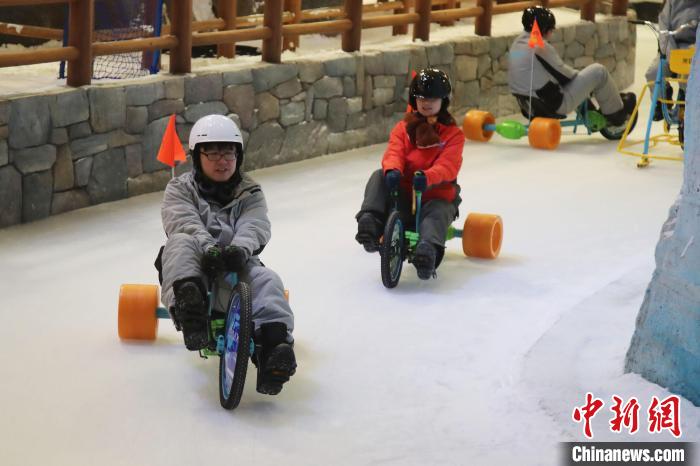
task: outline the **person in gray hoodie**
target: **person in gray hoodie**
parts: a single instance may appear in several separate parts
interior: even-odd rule
[[[252,359],[258,369],[257,392],[276,395],[296,369],[292,332],[294,325],[294,316],[285,296],[283,283],[276,273],[262,264],[258,256],[270,239],[271,229],[265,197],[259,184],[242,171],[243,155],[243,140],[240,130],[232,120],[223,115],[209,115],[197,120],[191,131],[189,141],[194,170],[171,180],[166,187],[161,212],[167,241],[161,253],[162,275],[162,301],[170,311],[177,328],[182,330],[186,347],[190,350],[201,350],[209,344],[206,295],[212,281],[221,279],[225,271],[237,272],[251,286],[254,334],[257,349]],[[228,298],[219,297],[214,307],[225,312]]]
[[[684,49],[694,46],[696,38],[697,23],[700,19],[700,0],[666,0],[658,17],[658,26],[661,31],[673,31],[687,24],[687,27],[681,29],[673,36],[664,33],[659,36],[659,48],[668,58],[672,49]],[[646,81],[655,81],[661,57],[657,55],[648,68],[645,74]],[[654,117],[655,122],[663,119],[663,115],[660,102],[657,102]],[[673,90],[670,85],[666,83],[665,90],[665,99],[672,99]],[[680,85],[678,100],[685,100],[685,85]],[[663,78],[671,75],[667,60],[662,74]]]
[[[524,31],[516,37],[509,50],[508,82],[511,92],[517,99],[525,117],[538,117],[561,118],[573,111],[583,102],[593,95],[610,126],[623,126],[636,105],[636,96],[632,93],[620,94],[606,67],[595,62],[579,71],[564,63],[554,47],[548,42],[556,26],[555,16],[549,9],[536,6],[527,8],[523,11],[522,20]],[[536,20],[542,35],[544,46],[532,48],[528,45],[532,29]]]

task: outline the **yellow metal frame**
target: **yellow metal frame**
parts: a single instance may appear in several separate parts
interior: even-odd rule
[[[637,151],[635,146],[644,145],[647,141],[646,136],[643,140],[628,141],[631,125],[638,113],[639,106],[647,90],[652,91],[655,81],[650,81],[643,86],[635,107],[618,145],[617,149],[621,154],[639,157],[638,167],[646,167],[652,159],[683,161],[683,154],[677,155],[665,153],[651,153],[661,144],[665,144],[682,147],[677,134],[671,134],[668,122],[663,121],[663,133],[648,137],[648,147],[649,151],[646,155],[641,151]],[[665,82],[687,83],[687,76],[690,72],[691,62],[695,49],[692,47],[688,49],[675,49],[671,51],[669,59],[669,67],[672,72],[685,77],[675,78],[665,78]],[[683,106],[679,112],[684,113],[685,101],[658,98],[658,102],[663,102],[669,107],[673,105]],[[652,102],[652,111],[655,106]]]

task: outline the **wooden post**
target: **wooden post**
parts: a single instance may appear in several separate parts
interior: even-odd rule
[[[404,35],[408,34],[408,24],[398,25],[392,27],[392,35]],[[394,10],[394,14],[403,14],[408,13],[412,3],[412,0],[403,0],[403,7]]]
[[[224,20],[224,30],[231,30],[235,29],[237,13],[237,0],[218,0],[217,9],[220,18]],[[235,43],[229,43],[225,44],[217,44],[217,55],[229,58],[235,58]]]
[[[413,40],[419,39],[423,41],[429,41],[430,29],[430,17],[432,6],[432,0],[415,0],[415,11],[419,16],[420,18],[418,22],[414,24],[413,31]]]
[[[628,0],[613,0],[612,11],[612,15],[619,16],[626,16],[627,14],[628,4]]]
[[[491,34],[492,16],[493,0],[477,0],[476,5],[483,8],[483,14],[479,16],[475,19],[475,34],[481,36],[490,36]]]
[[[302,15],[301,0],[284,0],[284,11],[290,11],[292,14],[291,24],[301,24]],[[288,50],[295,51],[299,46],[299,35],[285,35],[283,39],[283,50]]]
[[[173,0],[172,4],[171,21],[171,34],[176,36],[178,40],[177,46],[170,50],[170,73],[175,74],[191,73],[192,37],[192,0]]]
[[[69,30],[68,45],[78,48],[79,52],[77,59],[68,61],[67,74],[67,85],[76,87],[90,84],[92,75],[92,37],[94,29],[94,0],[75,0],[69,3]]]
[[[269,38],[263,40],[262,53],[262,60],[269,63],[281,63],[282,41],[282,20],[283,4],[282,0],[265,0],[264,9],[264,18],[263,22],[264,26],[270,29],[271,33]]]
[[[352,22],[352,29],[342,32],[342,50],[346,52],[352,52],[360,50],[362,26],[362,22],[363,4],[362,0],[345,0],[345,5],[344,5],[346,17]]]
[[[581,11],[580,16],[582,20],[590,21],[595,23],[596,0],[588,0],[581,5]]]

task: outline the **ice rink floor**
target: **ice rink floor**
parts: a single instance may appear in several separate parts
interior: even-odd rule
[[[232,413],[219,407],[217,388],[218,363],[187,352],[170,322],[162,321],[156,343],[123,343],[117,337],[117,296],[121,283],[158,283],[153,261],[164,239],[159,208],[162,192],[100,205],[0,231],[0,462],[3,466],[38,465],[163,466],[211,464],[273,465],[554,465],[559,457],[558,442],[583,440],[582,427],[571,420],[572,408],[583,404],[586,391],[609,401],[612,394],[638,398],[644,410],[653,395],[665,397],[668,391],[622,370],[634,323],[654,266],[654,250],[663,221],[682,184],[682,163],[660,162],[640,171],[634,158],[617,155],[614,144],[598,136],[565,136],[556,152],[531,150],[524,141],[508,142],[496,136],[489,144],[466,143],[460,178],[463,201],[458,224],[472,211],[500,214],[505,226],[501,256],[493,262],[464,258],[458,240],[451,241],[437,280],[421,282],[407,263],[399,287],[389,291],[381,285],[378,254],[368,254],[354,242],[355,218],[368,175],[378,167],[385,146],[381,145],[253,172],[266,193],[274,234],[261,259],[284,279],[296,317],[297,373],[278,397],[256,394],[252,364],[241,405]],[[673,440],[670,434],[612,434],[607,427],[609,412],[594,418],[595,440]],[[700,440],[700,409],[682,400],[682,441]],[[639,78],[650,56],[641,30],[636,74]]]

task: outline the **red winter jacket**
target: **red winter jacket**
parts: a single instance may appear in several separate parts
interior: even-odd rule
[[[462,163],[462,152],[465,138],[460,128],[455,125],[446,126],[440,123],[434,124],[440,139],[440,146],[420,149],[411,143],[406,128],[406,121],[401,121],[392,129],[388,146],[383,156],[382,165],[384,173],[392,169],[398,169],[402,175],[400,186],[403,193],[410,193],[413,187],[413,176],[416,171],[422,170],[426,176],[428,187],[422,198],[424,203],[432,199],[442,199],[452,203],[457,194],[456,179]]]

